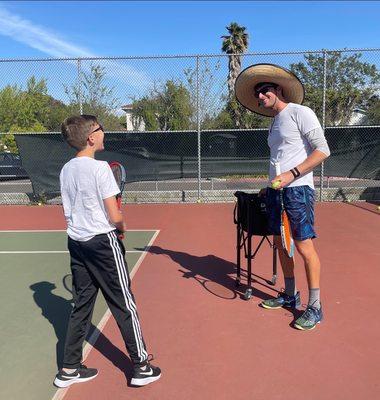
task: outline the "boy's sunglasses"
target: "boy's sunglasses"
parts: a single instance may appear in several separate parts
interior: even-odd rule
[[[104,133],[104,129],[102,125],[100,124],[99,123],[99,127],[95,129],[95,130],[90,133],[90,134],[94,133],[98,131],[103,131]]]
[[[264,87],[259,89],[255,91],[254,96],[257,98],[259,98],[260,93],[261,94],[265,95],[270,89],[274,89],[274,86],[266,86]]]

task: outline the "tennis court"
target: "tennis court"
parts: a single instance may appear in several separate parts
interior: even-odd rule
[[[1,309],[2,331],[2,339],[1,350],[3,371],[1,375],[1,397],[12,399],[40,399],[53,397],[55,389],[45,377],[54,375],[62,360],[65,335],[68,320],[72,306],[71,283],[69,256],[66,245],[67,237],[66,232],[62,230],[9,230],[0,232],[0,255],[2,275],[1,288],[5,306]],[[146,247],[153,243],[159,231],[151,230],[132,230],[127,233],[127,258],[129,271],[133,275],[137,270],[146,253]],[[110,315],[103,296],[99,294],[94,312],[92,323],[88,337],[88,342],[94,345],[101,334],[101,330]],[[85,355],[89,352],[91,346],[87,345]]]
[[[31,230],[60,230],[65,228],[61,208],[53,206],[36,207],[2,206],[1,237],[2,299],[2,371],[1,397],[11,399],[131,399],[247,399],[335,399],[379,398],[380,392],[377,363],[380,353],[377,343],[380,321],[373,314],[378,296],[380,250],[376,244],[380,239],[380,215],[374,203],[318,203],[316,207],[316,227],[319,238],[314,241],[322,261],[322,300],[326,320],[312,332],[301,332],[291,327],[296,314],[286,310],[264,310],[258,306],[262,300],[276,295],[283,285],[281,276],[274,288],[265,281],[271,277],[272,251],[269,246],[262,246],[252,264],[254,279],[253,297],[248,301],[243,300],[244,287],[235,288],[236,232],[232,217],[234,204],[209,204],[127,205],[125,209],[130,231],[126,237],[129,268],[138,265],[132,284],[148,349],[163,372],[161,381],[139,389],[128,386],[132,368],[117,327],[112,317],[96,328],[105,311],[104,302],[99,298],[93,322],[93,331],[100,331],[84,362],[99,369],[99,376],[91,382],[56,391],[52,384],[70,306],[70,293],[62,286],[62,279],[69,269],[67,253],[47,253],[47,251],[65,251],[65,232],[31,232]],[[306,282],[303,266],[296,257],[297,268],[296,275],[303,303],[307,300]],[[7,232],[17,230],[29,232]]]

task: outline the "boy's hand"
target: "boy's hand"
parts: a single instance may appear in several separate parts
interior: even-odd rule
[[[127,230],[127,225],[125,221],[123,219],[122,224],[122,230],[123,228],[122,232],[126,232]]]
[[[123,232],[127,231],[127,226],[125,221],[124,220],[121,210],[119,210],[115,196],[110,197],[104,200],[105,207],[110,221],[115,227],[118,231]]]

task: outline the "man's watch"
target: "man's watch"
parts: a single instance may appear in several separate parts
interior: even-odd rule
[[[295,179],[301,175],[301,174],[297,167],[294,168],[289,171],[293,174],[293,176]]]

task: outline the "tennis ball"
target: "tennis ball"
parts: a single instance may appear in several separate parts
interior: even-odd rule
[[[42,203],[40,202],[38,202],[38,206],[42,206]]]
[[[378,205],[377,210],[380,211],[380,206],[379,207]]]
[[[271,186],[272,186],[273,189],[276,189],[280,187],[281,181],[279,180],[277,180],[273,182]]]

